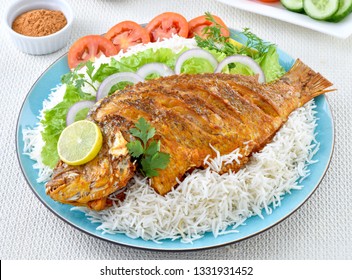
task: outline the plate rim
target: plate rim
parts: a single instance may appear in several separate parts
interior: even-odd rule
[[[297,210],[303,206],[314,193],[320,185],[330,166],[335,146],[335,120],[328,98],[324,93],[324,96],[329,112],[331,115],[331,119],[332,141],[327,164],[325,168],[314,187],[301,203],[295,207],[292,211],[270,225],[244,237],[219,244],[208,245],[199,247],[185,248],[161,248],[145,247],[135,244],[129,244],[119,241],[112,240],[99,235],[97,235],[74,223],[68,220],[48,205],[35,190],[26,174],[25,169],[19,156],[24,153],[20,151],[19,143],[24,140],[20,138],[19,123],[22,115],[24,106],[30,95],[33,89],[39,81],[53,66],[67,55],[67,51],[61,55],[45,69],[32,85],[28,91],[23,101],[17,118],[15,134],[16,150],[16,155],[23,175],[29,187],[42,204],[56,216],[74,228],[88,235],[113,244],[135,249],[139,249],[148,251],[171,252],[187,252],[213,249],[237,243],[246,240],[262,233],[278,225],[292,215],[297,212]]]

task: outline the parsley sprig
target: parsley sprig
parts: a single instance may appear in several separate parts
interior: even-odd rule
[[[160,152],[160,141],[151,140],[155,134],[155,130],[144,118],[140,118],[135,125],[135,127],[129,130],[132,135],[137,139],[128,143],[127,146],[129,152],[133,158],[137,159],[137,160],[141,167],[140,170],[145,177],[154,177],[159,175],[157,169],[165,169],[170,161],[170,155],[166,153]]]

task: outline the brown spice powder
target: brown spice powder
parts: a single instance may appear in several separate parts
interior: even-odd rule
[[[45,36],[52,34],[62,29],[67,23],[66,17],[64,15],[61,11],[47,10],[43,9],[39,9],[26,12],[18,16],[14,21],[12,25],[12,29],[16,32],[26,36],[38,37]]]

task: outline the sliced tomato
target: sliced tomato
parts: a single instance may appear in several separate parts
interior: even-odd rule
[[[169,38],[174,34],[178,34],[180,36],[187,38],[188,34],[188,23],[186,19],[181,15],[177,13],[171,12],[167,12],[157,16],[148,23],[146,29],[150,37],[151,42],[156,42],[158,39]]]
[[[109,56],[115,55],[118,53],[116,47],[112,42],[105,38],[98,35],[89,35],[81,38],[76,41],[71,47],[68,53],[68,64],[70,69],[75,68],[78,64],[89,60],[93,60],[95,57],[99,57],[102,53],[103,54],[108,57]]]
[[[188,37],[191,38],[195,36],[196,34],[203,38],[207,36],[204,33],[204,28],[207,27],[212,26],[215,24],[214,23],[208,20],[206,15],[202,15],[202,16],[197,17],[189,21],[189,33]],[[224,22],[217,16],[216,15],[212,15],[216,23],[223,27],[221,29],[221,34],[226,37],[229,37],[230,33],[228,28]]]
[[[145,29],[135,22],[131,21],[124,21],[117,24],[110,29],[104,36],[113,43],[117,49],[117,51],[123,50],[125,51],[128,47],[142,43],[146,43],[150,42],[150,37]]]

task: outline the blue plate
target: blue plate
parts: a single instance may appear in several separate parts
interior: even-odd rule
[[[18,118],[16,139],[17,143],[17,154],[24,175],[32,190],[46,207],[66,222],[80,230],[91,235],[117,244],[146,249],[156,250],[177,251],[204,249],[230,244],[248,238],[264,231],[277,224],[289,216],[296,210],[310,197],[317,187],[322,179],[328,167],[332,155],[334,142],[334,129],[332,115],[326,97],[323,95],[316,98],[318,125],[316,129],[317,135],[316,139],[320,142],[320,149],[314,157],[318,162],[310,166],[311,175],[301,183],[305,187],[301,190],[293,190],[291,194],[286,194],[281,206],[268,215],[263,211],[264,220],[256,216],[246,219],[246,224],[237,228],[240,232],[218,236],[216,239],[211,233],[207,233],[202,239],[197,240],[190,244],[186,244],[179,241],[164,240],[162,244],[158,244],[154,242],[140,239],[132,239],[123,234],[104,234],[100,231],[96,230],[97,224],[93,224],[85,217],[84,213],[77,211],[71,211],[72,206],[58,203],[45,194],[45,189],[44,184],[35,182],[39,173],[31,167],[35,162],[27,156],[23,154],[24,145],[22,131],[23,128],[34,127],[38,121],[37,117],[42,107],[43,102],[48,96],[50,90],[60,83],[61,76],[69,71],[67,64],[67,55],[64,55],[51,65],[39,78],[35,83],[29,92],[23,104]],[[293,65],[294,59],[285,53],[279,50],[280,60],[281,65],[287,70]]]

